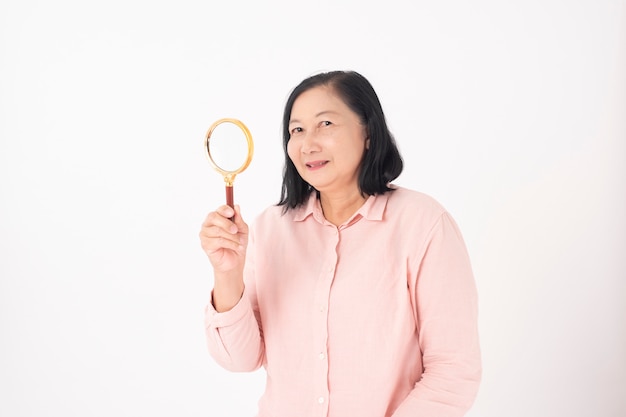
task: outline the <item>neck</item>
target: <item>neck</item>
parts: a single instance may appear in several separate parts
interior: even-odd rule
[[[345,193],[334,195],[326,193],[320,193],[320,201],[323,213],[326,220],[338,227],[347,220],[365,203],[367,196],[363,196],[358,189],[352,193]]]

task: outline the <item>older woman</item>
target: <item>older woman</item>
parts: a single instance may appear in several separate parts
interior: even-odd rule
[[[358,73],[338,71],[308,77],[293,90],[286,103],[283,121],[285,165],[280,203],[263,211],[249,230],[238,209],[223,206],[208,215],[200,230],[201,243],[214,269],[214,288],[206,312],[206,334],[210,353],[226,370],[251,371],[263,366],[267,375],[266,389],[259,403],[258,417],[354,417],[462,416],[472,405],[480,382],[481,366],[477,326],[477,295],[469,259],[460,231],[449,213],[430,196],[390,184],[402,172],[402,160],[388,127],[378,98],[370,83]]]

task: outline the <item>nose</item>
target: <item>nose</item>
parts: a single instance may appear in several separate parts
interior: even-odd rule
[[[309,131],[305,132],[302,138],[301,151],[302,153],[307,154],[316,152],[320,150],[320,148],[317,136],[314,132]]]

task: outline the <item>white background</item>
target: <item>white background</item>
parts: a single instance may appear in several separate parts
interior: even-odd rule
[[[209,166],[201,148],[209,124],[223,116],[242,119],[253,133],[257,151],[249,169],[237,179],[235,197],[248,220],[279,198],[282,163],[280,124],[285,97],[300,80],[321,70],[354,69],[366,76],[377,90],[407,165],[397,184],[428,193],[445,205],[459,223],[472,257],[480,298],[484,380],[471,417],[581,416],[623,417],[626,413],[626,4],[619,0],[441,1],[184,1],[113,0],[108,2],[5,0],[0,1],[0,416],[253,416],[263,385],[263,371],[235,375],[219,368],[205,350],[202,312],[212,286],[211,270],[196,236],[205,214],[223,202],[222,180]]]

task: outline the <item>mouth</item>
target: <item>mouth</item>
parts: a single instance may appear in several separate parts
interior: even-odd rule
[[[313,161],[306,163],[305,164],[306,167],[312,170],[318,169],[326,165],[329,161],[325,160],[322,160],[318,161]]]

